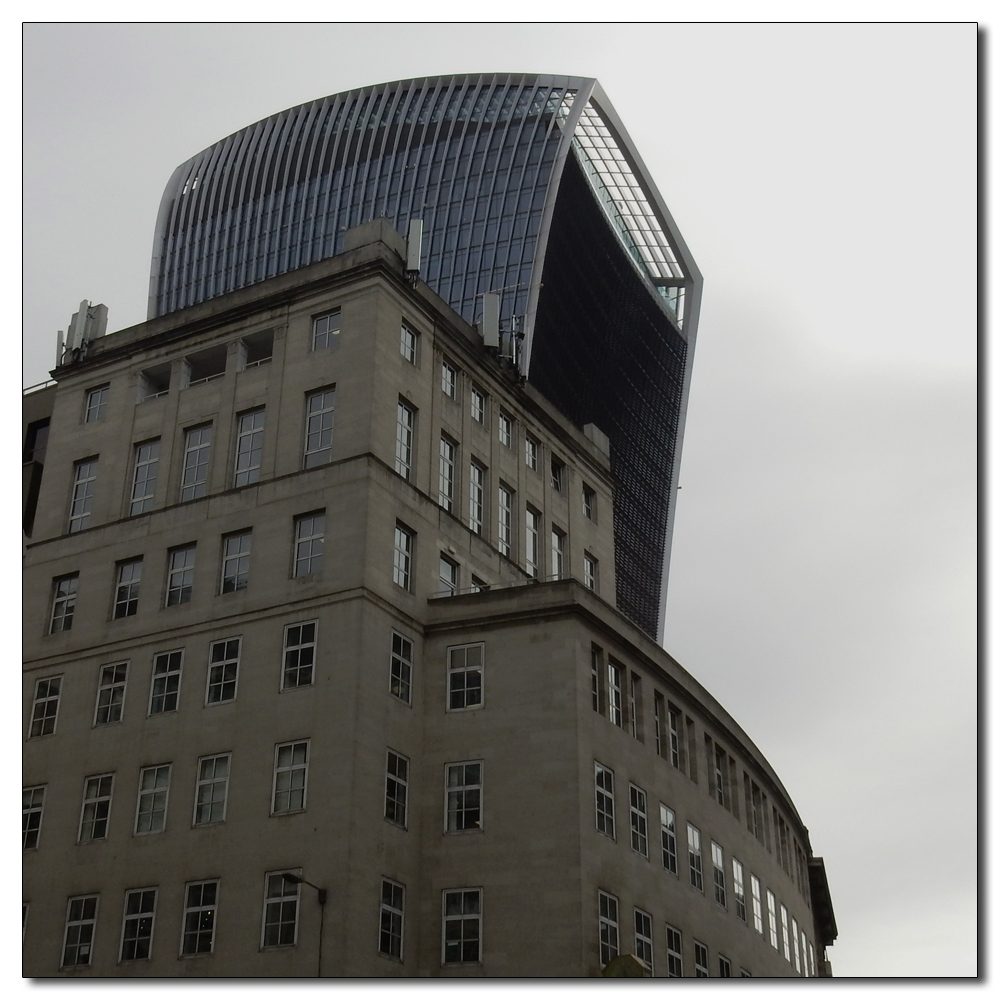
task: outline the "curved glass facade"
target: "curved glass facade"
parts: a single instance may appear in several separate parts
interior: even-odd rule
[[[378,85],[317,100],[272,116],[220,141],[177,168],[163,195],[154,239],[149,316],[160,316],[338,254],[347,229],[383,215],[404,234],[411,219],[424,220],[421,278],[471,324],[482,319],[482,293],[500,291],[502,328],[524,333],[521,372],[577,423],[596,423],[611,438],[613,467],[620,482],[616,503],[618,607],[652,635],[660,635],[676,478],[701,278],[641,161],[596,80],[573,77],[495,74],[429,78]]]

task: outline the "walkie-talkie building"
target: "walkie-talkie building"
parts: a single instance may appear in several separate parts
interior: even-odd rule
[[[616,486],[617,606],[652,636],[662,635],[667,569],[679,456],[700,297],[701,277],[643,163],[596,80],[516,73],[425,78],[373,86],[317,100],[269,117],[221,140],[177,168],[163,195],[154,239],[149,316],[155,318],[341,253],[346,229],[383,216],[401,233],[412,218],[424,221],[422,278],[468,322],[481,321],[483,292],[499,291],[501,321],[507,334],[519,335],[521,373],[579,426],[592,422],[609,435]]]

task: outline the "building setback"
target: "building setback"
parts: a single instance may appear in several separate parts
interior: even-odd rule
[[[558,325],[574,266],[559,223],[550,224],[547,257],[527,262],[554,275],[536,305],[532,364],[484,344],[483,325],[410,274],[399,222],[372,210],[315,257],[174,301],[162,290],[148,322],[74,347],[48,387],[25,396],[25,976],[588,976],[642,970],[655,976],[809,976],[830,974],[823,950],[837,935],[823,864],[778,777],[728,712],[655,642],[656,616],[622,613],[621,567],[647,597],[662,598],[662,569],[644,577],[619,551],[629,540],[620,512],[625,422],[606,428],[545,387],[541,357],[570,342]],[[509,77],[413,81],[355,93],[390,117],[362,134],[389,128],[404,94],[437,94],[420,127],[443,126],[455,91],[485,118],[493,94],[548,88],[532,129],[562,132],[567,116],[610,115],[592,81]],[[632,319],[608,339],[625,354],[664,318],[683,341],[676,302],[643,286],[612,225],[574,152],[549,203],[555,220],[563,197],[618,282],[608,296]],[[335,97],[296,119],[361,163],[360,138],[323,130],[319,108],[351,106]],[[675,428],[681,428],[690,352],[663,396],[676,399]],[[208,169],[177,182],[180,191],[212,191]],[[404,144],[405,107],[379,142]],[[527,315],[528,293],[500,314],[508,326]],[[226,141],[246,151],[261,123]],[[698,282],[681,253],[689,306]],[[196,218],[220,218],[222,194]],[[311,147],[286,141],[285,163]],[[264,154],[246,161],[268,178]]]

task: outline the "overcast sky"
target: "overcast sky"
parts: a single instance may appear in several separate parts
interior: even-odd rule
[[[145,320],[152,230],[162,190],[176,166],[223,136],[290,106],[355,87],[426,74],[524,71],[596,76],[620,115],[705,276],[704,295],[682,461],[667,615],[666,647],[728,707],[782,777],[826,866],[841,937],[829,954],[839,976],[968,976],[976,973],[975,372],[976,328],[976,37],[974,25],[634,25],[34,25],[25,32],[24,174],[25,386],[42,381],[54,362],[56,336],[84,298],[109,306],[109,333]]]

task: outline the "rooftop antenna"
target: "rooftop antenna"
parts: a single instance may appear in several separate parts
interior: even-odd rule
[[[95,339],[105,335],[107,326],[108,308],[102,304],[93,305],[87,300],[82,300],[77,312],[73,314],[63,343],[63,332],[57,331],[58,364],[78,361],[85,357],[88,345]]]
[[[407,242],[406,277],[410,284],[415,287],[419,279],[421,259],[421,252],[423,232],[423,219],[411,219],[409,222]]]
[[[500,348],[500,297],[498,292],[484,292],[483,297],[483,338],[484,346],[494,348]]]

